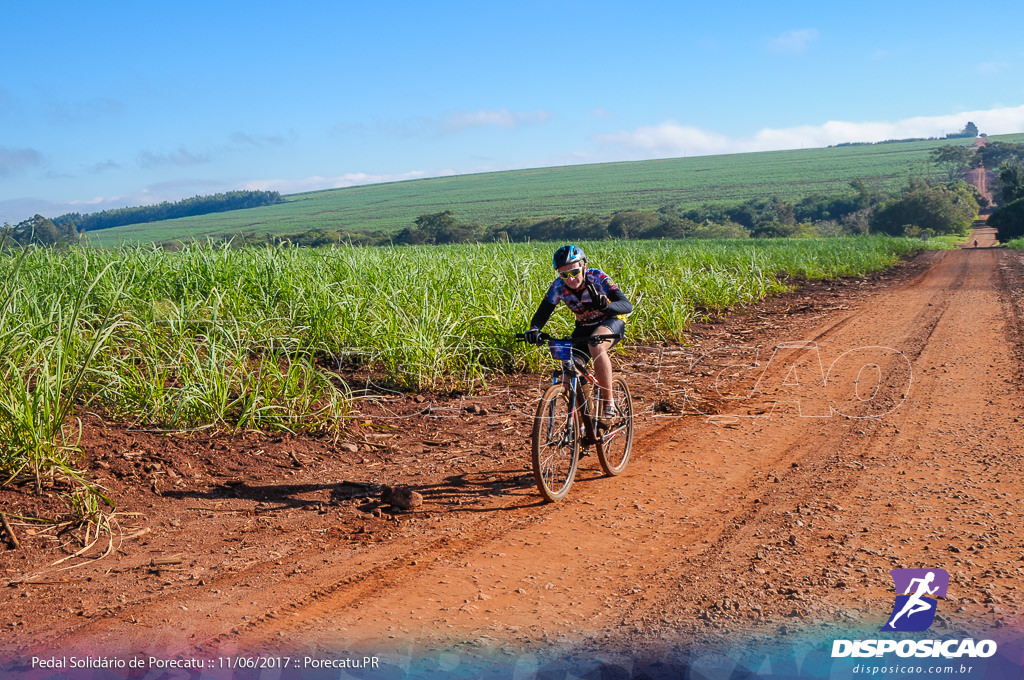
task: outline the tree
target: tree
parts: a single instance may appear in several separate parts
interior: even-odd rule
[[[658,224],[640,234],[639,237],[646,239],[676,239],[689,237],[693,235],[697,225],[692,221],[680,216],[673,214],[665,214],[659,213],[661,218]]]
[[[611,237],[621,239],[637,238],[644,234],[657,228],[662,223],[662,217],[657,213],[649,211],[635,211],[631,210],[615,213],[608,225],[608,232]]]
[[[995,210],[988,218],[988,224],[997,229],[997,237],[999,241],[1006,242],[1024,236],[1024,198],[1020,198]]]
[[[445,236],[450,232],[457,228],[458,222],[451,210],[447,210],[437,213],[418,216],[414,222],[417,228],[422,230],[431,236],[430,242],[445,242]]]
[[[948,133],[945,137],[946,139],[963,138],[976,138],[979,134],[977,126],[972,122],[968,122],[963,129],[956,133]]]
[[[977,160],[977,155],[974,149],[954,144],[950,144],[934,149],[931,153],[931,161],[946,173],[949,180],[955,179],[967,171]]]
[[[42,245],[75,244],[79,242],[80,236],[73,223],[57,225],[52,221],[36,213],[33,217],[9,228],[9,233],[12,239],[20,245],[27,245],[33,243]]]
[[[938,234],[962,233],[970,226],[977,215],[979,207],[971,191],[962,183],[949,184],[931,187],[915,180],[900,199],[881,205],[871,221],[871,230],[887,234],[900,236],[915,228],[932,229]]]
[[[450,209],[439,213],[420,215],[415,221],[415,227],[402,230],[396,238],[396,242],[408,244],[449,244],[481,241],[485,234],[485,228],[478,223],[460,223]]]
[[[868,208],[877,203],[877,198],[867,186],[863,180],[859,179],[855,179],[850,182],[850,186],[858,193],[855,202],[854,212]]]
[[[1001,167],[999,173],[999,177],[1002,188],[1002,198],[1004,203],[1010,203],[1016,200],[1024,197],[1024,172],[1021,165],[1016,164],[1004,163]]]
[[[986,168],[995,168],[1005,163],[1020,163],[1024,162],[1024,144],[1006,142],[990,141],[983,146],[978,148],[977,152]]]
[[[840,223],[843,233],[850,234],[869,234],[871,231],[871,209],[865,208],[845,215],[840,219]]]
[[[429,235],[423,230],[416,228],[405,227],[395,237],[394,242],[399,244],[414,245],[422,245],[427,244]]]

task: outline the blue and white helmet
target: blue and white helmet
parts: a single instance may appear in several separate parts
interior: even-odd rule
[[[556,269],[565,265],[587,260],[581,248],[575,245],[568,244],[561,247],[554,253],[553,260],[553,267]]]

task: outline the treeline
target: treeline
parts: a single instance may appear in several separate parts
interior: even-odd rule
[[[672,204],[656,210],[625,210],[606,215],[551,216],[538,219],[519,219],[496,225],[460,221],[451,210],[422,215],[401,232],[354,232],[317,229],[298,234],[275,235],[250,232],[223,237],[237,245],[266,244],[317,247],[343,245],[439,245],[471,242],[630,239],[739,238],[803,237],[877,233],[912,236],[965,233],[978,213],[980,198],[974,188],[959,180],[941,184],[931,184],[913,178],[904,191],[896,195],[872,191],[861,181],[851,182],[851,193],[838,196],[813,195],[792,203],[775,198],[755,199],[732,205],[707,204],[699,208],[684,209]]]
[[[59,227],[66,228],[70,225],[80,232],[97,230],[129,225],[195,216],[241,209],[260,207],[280,203],[284,200],[278,191],[233,191],[146,206],[122,208],[87,214],[68,213],[55,218],[51,221]]]
[[[1024,144],[1001,144],[989,143],[985,150],[986,167],[998,166],[998,199],[999,205],[988,218],[988,224],[997,229],[998,241],[1005,242],[1024,237]]]
[[[979,209],[978,194],[974,188],[961,181],[932,185],[918,179],[911,179],[906,190],[899,195],[872,192],[862,181],[851,182],[852,193],[838,196],[812,195],[794,203],[777,198],[753,199],[734,205],[707,204],[699,208],[685,209],[670,205],[655,211],[631,210],[604,216],[588,214],[571,217],[557,216],[536,220],[518,220],[489,228],[475,223],[459,223],[450,211],[419,217],[412,226],[391,237],[391,242],[410,245],[454,243],[476,241],[599,240],[603,239],[762,238],[827,236],[876,233],[907,235],[962,233],[970,226]]]
[[[833,148],[855,146],[867,146],[883,144],[890,144],[907,142],[932,141],[942,139],[955,139],[966,138],[973,139],[979,137],[979,130],[973,122],[968,122],[963,129],[955,133],[949,133],[942,137],[920,137],[896,139],[890,139],[877,142],[846,142],[832,145],[828,148]]]
[[[1024,144],[1018,143],[991,141],[977,149],[977,155],[986,168],[997,169],[1005,165],[1021,165],[1024,161]]]

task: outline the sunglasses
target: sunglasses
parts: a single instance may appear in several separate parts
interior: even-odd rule
[[[559,276],[564,279],[572,278],[578,275],[582,270],[581,268],[576,268],[565,271],[558,272]]]

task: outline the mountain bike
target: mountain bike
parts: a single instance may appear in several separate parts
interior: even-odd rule
[[[623,473],[629,461],[633,439],[633,405],[627,382],[618,375],[612,381],[612,398],[618,414],[607,422],[599,423],[597,409],[600,400],[598,383],[589,367],[589,358],[583,352],[573,352],[573,339],[557,339],[542,332],[541,342],[546,343],[552,357],[560,363],[560,368],[554,372],[551,385],[544,391],[537,408],[532,433],[532,460],[535,479],[540,493],[547,500],[553,502],[564,499],[573,484],[581,455],[587,455],[589,447],[594,446],[601,466],[608,475],[614,476]],[[614,335],[595,335],[588,338],[591,345],[620,336]],[[517,338],[525,341],[524,333]]]

